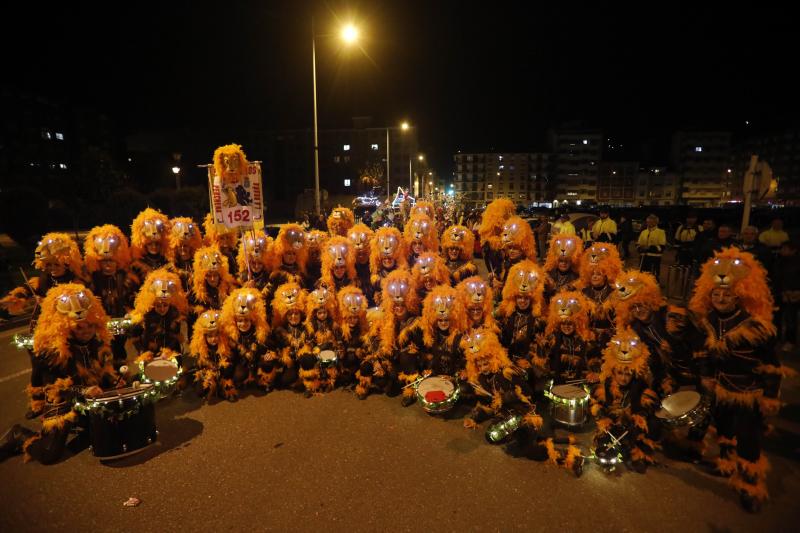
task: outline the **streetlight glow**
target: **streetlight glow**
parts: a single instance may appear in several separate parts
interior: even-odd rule
[[[353,44],[358,40],[359,34],[358,28],[357,28],[351,23],[343,27],[341,31],[341,37],[344,42],[348,44]]]
[[[409,122],[404,122],[401,124],[401,128],[403,131],[407,131],[410,127],[408,123]]]
[[[421,154],[417,156],[419,161],[424,161],[424,156],[425,155]]]
[[[180,170],[180,167],[176,166],[173,166],[171,169],[174,175],[175,173],[175,175],[179,174]]]

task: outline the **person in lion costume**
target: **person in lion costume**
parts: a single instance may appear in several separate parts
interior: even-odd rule
[[[471,230],[462,225],[453,225],[446,229],[442,235],[442,253],[445,259],[447,268],[450,273],[451,284],[455,286],[465,279],[478,274],[478,270],[476,265],[472,261],[474,250],[474,237]]]
[[[347,237],[335,236],[328,239],[322,250],[322,259],[321,277],[318,283],[318,287],[327,287],[334,295],[344,288],[357,285],[358,281],[356,269],[356,253],[352,243]]]
[[[170,245],[170,221],[168,217],[159,211],[148,207],[139,213],[132,222],[130,247],[132,259],[131,269],[142,284],[149,273],[167,265],[169,261],[167,256]]]
[[[138,364],[145,364],[157,357],[179,361],[182,348],[183,337],[180,329],[189,312],[189,304],[178,275],[165,268],[152,270],[147,276],[136,297],[133,310],[130,315],[133,324],[130,333],[134,345],[139,352],[137,360]]]
[[[237,228],[228,228],[214,223],[211,213],[207,213],[203,225],[205,236],[204,240],[206,245],[216,245],[224,256],[228,259],[229,271],[234,277],[238,276],[238,264],[236,260],[236,255],[238,246],[239,232]]]
[[[329,392],[334,388],[338,373],[338,361],[330,358],[323,358],[323,355],[335,352],[338,348],[339,329],[337,325],[339,317],[335,293],[326,287],[321,287],[310,292],[306,298],[305,321],[305,328],[308,341],[306,346],[298,356],[299,375],[304,388],[304,393],[307,398],[321,391]]]
[[[450,276],[444,261],[441,256],[433,252],[423,252],[419,257],[411,270],[414,279],[416,284],[420,299],[422,300],[436,287],[442,285],[450,285]]]
[[[183,288],[187,293],[190,289],[194,256],[195,252],[203,245],[203,238],[199,226],[189,217],[175,217],[170,220],[169,246],[167,256],[172,267],[181,279]]]
[[[496,313],[496,317],[501,331],[500,340],[507,349],[512,362],[517,366],[527,370],[531,368],[532,359],[538,351],[546,323],[543,318],[544,304],[544,274],[539,266],[533,261],[525,260],[517,263],[510,269],[507,281],[502,292],[502,299]]]
[[[258,379],[258,367],[267,352],[270,327],[266,315],[266,306],[260,291],[252,288],[240,288],[231,292],[223,303],[220,318],[220,324],[229,340],[231,348],[231,366],[230,379],[225,381],[226,397],[233,402],[242,389]],[[267,386],[259,381],[260,386]]]
[[[543,268],[547,275],[546,284],[546,300],[550,299],[557,293],[563,290],[571,291],[576,289],[579,276],[579,270],[583,249],[583,242],[578,236],[558,234],[551,239]]]
[[[195,317],[199,316],[205,311],[213,309],[220,310],[225,299],[236,287],[236,282],[229,272],[228,267],[228,259],[222,255],[217,246],[212,245],[200,248],[195,252],[193,266],[192,287],[189,296],[189,301],[192,307],[192,312]]]
[[[208,400],[216,396],[226,398],[234,394],[235,389],[232,385],[232,372],[234,368],[231,364],[231,352],[229,340],[220,325],[221,312],[217,310],[209,310],[202,313],[195,323],[190,344],[190,354],[197,359],[197,370],[195,374],[195,386],[197,395]]]
[[[422,214],[417,214],[410,218],[404,227],[403,237],[409,254],[408,259],[408,265],[412,267],[421,253],[428,252],[438,253],[439,249],[439,241],[436,227],[432,219]]]
[[[326,222],[330,237],[340,236],[345,237],[347,236],[349,231],[355,224],[355,217],[352,211],[349,208],[338,206],[332,210]]]
[[[375,303],[380,304],[383,281],[394,270],[407,267],[407,252],[403,236],[397,228],[391,227],[382,227],[375,232],[371,242],[370,261],[371,282]]]
[[[503,259],[501,234],[506,221],[517,213],[514,203],[506,198],[498,198],[487,205],[483,213],[478,233],[487,270],[496,277],[501,273]]]
[[[309,350],[308,345],[310,338],[303,323],[306,306],[307,293],[297,282],[287,282],[276,289],[272,303],[272,322],[273,334],[267,355],[264,359],[259,371],[259,381],[264,386],[271,387],[280,373],[280,384],[284,386],[303,385],[298,380],[298,359]]]
[[[245,232],[240,240],[238,252],[236,257],[239,274],[239,280],[243,286],[257,289],[266,297],[266,292],[269,281],[270,256],[274,239],[259,230]]]

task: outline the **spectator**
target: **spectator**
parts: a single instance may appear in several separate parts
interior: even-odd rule
[[[772,219],[771,228],[763,232],[759,236],[759,241],[771,249],[773,253],[777,253],[783,243],[789,241],[789,237],[787,233],[783,228],[783,221],[779,218]]]
[[[316,229],[325,232],[327,231],[327,227],[326,218],[324,213],[320,213],[316,218],[314,224],[314,229]]]
[[[666,246],[666,236],[664,230],[658,228],[658,217],[654,214],[650,214],[646,219],[646,223],[647,227],[640,233],[637,245],[638,250],[641,256],[640,265],[640,270],[644,272],[649,272],[653,274],[658,281],[660,274],[661,259],[664,247]]]
[[[703,230],[695,237],[695,243],[694,252],[698,267],[704,263],[709,258],[713,255],[713,251],[717,235],[716,226],[715,222],[711,219],[705,219],[703,222]]]
[[[617,229],[617,225],[615,221],[609,217],[609,208],[604,206],[599,209],[599,214],[600,218],[596,221],[591,230],[591,241],[611,243],[616,241]]]
[[[717,233],[717,237],[714,242],[713,251],[719,251],[723,249],[736,246],[736,242],[733,236],[733,231],[730,225],[726,224],[723,224],[719,226]]]
[[[686,222],[678,227],[676,231],[674,240],[677,251],[677,260],[679,265],[685,266],[689,266],[693,264],[696,246],[695,239],[700,234],[700,229],[697,224],[697,216],[693,211],[687,214]]]
[[[785,343],[782,347],[784,351],[792,351],[797,343],[798,310],[800,310],[800,256],[798,256],[798,244],[793,242],[785,242],[781,247],[775,261],[775,276],[774,283],[778,299],[776,303],[780,309],[780,314],[784,329],[784,339]]]
[[[624,262],[630,255],[630,244],[633,239],[634,233],[631,219],[625,215],[620,215],[620,222],[617,235],[620,249],[620,257]]]
[[[758,240],[758,229],[754,226],[747,226],[743,229],[741,241],[738,246],[742,250],[750,253],[767,269],[772,279],[773,255],[769,248]]]
[[[576,231],[574,226],[569,220],[569,216],[566,212],[560,216],[558,220],[552,227],[552,235],[564,234],[565,235],[576,235]]]
[[[538,214],[538,223],[534,230],[537,246],[537,257],[541,259],[545,257],[547,252],[547,246],[548,236],[551,229],[551,225],[546,214]]]

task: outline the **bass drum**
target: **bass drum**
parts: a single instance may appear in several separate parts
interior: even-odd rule
[[[100,396],[88,400],[86,414],[89,420],[92,453],[102,461],[118,459],[140,452],[156,441],[158,435],[155,419],[155,401],[157,397],[152,385],[145,384],[135,388],[129,387],[107,392]]]

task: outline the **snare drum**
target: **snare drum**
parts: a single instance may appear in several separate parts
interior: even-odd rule
[[[89,419],[92,453],[101,460],[113,460],[137,453],[156,441],[157,437],[154,402],[157,397],[153,385],[145,384],[138,387],[129,387],[107,392],[99,396],[87,400],[85,412]]]
[[[513,434],[522,424],[523,420],[523,416],[518,414],[511,414],[511,415],[500,421],[489,426],[486,431],[485,436],[486,440],[492,444],[500,444],[507,440],[509,436]]]
[[[655,414],[666,427],[673,429],[681,427],[692,427],[700,424],[705,421],[710,412],[710,406],[708,401],[698,392],[691,390],[687,390],[677,392],[666,397],[661,403],[661,408]]]
[[[160,397],[167,396],[174,390],[174,387],[178,380],[181,370],[177,362],[171,359],[155,359],[146,363],[140,362],[140,369],[142,376],[142,381],[146,384],[153,385],[155,391]]]
[[[449,376],[443,375],[424,377],[417,386],[416,391],[416,395],[419,402],[423,409],[430,414],[439,414],[444,413],[452,409],[459,399],[459,386],[455,379]]]
[[[335,366],[338,360],[336,353],[332,350],[321,350],[318,355],[318,361],[321,367],[328,367]]]
[[[555,421],[570,427],[583,425],[587,421],[589,409],[589,395],[584,388],[576,385],[568,384],[553,386],[548,395],[552,403],[551,408],[552,417]]]

